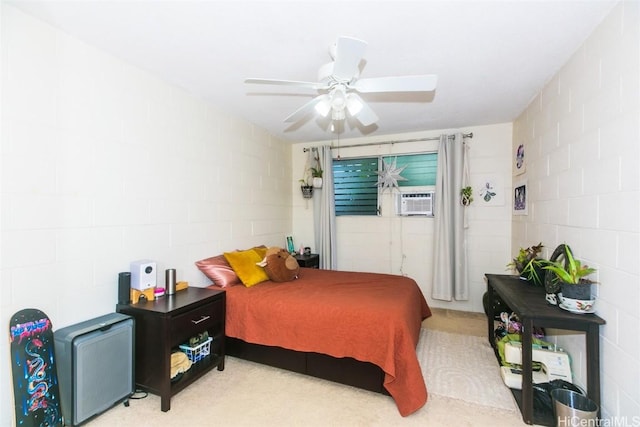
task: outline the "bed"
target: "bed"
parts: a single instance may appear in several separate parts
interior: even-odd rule
[[[226,286],[226,354],[390,395],[394,400],[401,415],[406,416],[416,411],[426,403],[427,392],[416,351],[422,320],[432,314],[415,280],[395,275],[300,268],[298,278],[289,282],[263,281],[254,286]]]

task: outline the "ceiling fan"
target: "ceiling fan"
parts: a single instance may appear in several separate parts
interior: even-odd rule
[[[245,83],[254,84],[283,85],[314,89],[318,91],[318,95],[288,116],[284,121],[293,123],[299,121],[314,111],[326,118],[330,112],[332,120],[337,121],[345,120],[347,114],[356,119],[364,126],[369,126],[377,122],[379,118],[357,93],[408,92],[429,92],[435,90],[437,79],[437,75],[420,75],[368,78],[360,79],[360,66],[367,43],[361,40],[349,37],[341,36],[329,51],[331,57],[333,61],[321,67],[318,74],[318,82],[312,82],[254,78],[246,78]]]

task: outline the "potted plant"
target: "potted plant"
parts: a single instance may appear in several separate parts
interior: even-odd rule
[[[313,194],[313,186],[308,184],[306,179],[300,179],[299,181],[301,184],[301,190],[303,197],[303,198],[308,199],[312,198]]]
[[[313,159],[315,163],[315,167],[311,167],[310,170],[312,179],[313,187],[316,188],[321,188],[323,181],[322,179],[323,175],[323,171],[320,160],[318,151],[315,147],[312,151],[313,155]]]
[[[585,277],[595,272],[596,270],[584,264],[579,260],[574,258],[568,245],[564,245],[565,253],[563,262],[557,261],[549,261],[544,269],[554,273],[559,283],[559,287],[562,294],[563,298],[568,298],[580,300],[591,300],[591,284],[596,282]]]
[[[469,206],[473,201],[473,197],[472,195],[473,191],[471,186],[467,186],[463,188],[462,188],[460,192],[461,200],[461,204],[464,206]]]
[[[323,181],[322,179],[323,175],[323,171],[320,166],[319,163],[317,168],[311,168],[311,172],[313,185],[314,188],[321,188],[322,186]]]
[[[312,173],[311,169],[308,164],[306,164],[302,176],[299,180],[301,186],[301,190],[303,198],[308,199],[312,198],[313,194],[313,186],[311,185],[312,181]]]
[[[543,246],[541,242],[539,244],[528,248],[520,248],[518,254],[507,266],[508,268],[516,270],[520,275],[523,278],[537,286],[544,286],[545,266],[550,262],[548,261],[537,257],[544,246]]]

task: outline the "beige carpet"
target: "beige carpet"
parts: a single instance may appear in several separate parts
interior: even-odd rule
[[[458,399],[470,403],[512,411],[516,409],[512,394],[504,384],[500,376],[498,363],[494,353],[486,338],[475,336],[456,334],[433,330],[422,329],[417,350],[417,355],[425,377],[425,382],[430,393]]]
[[[469,340],[469,336],[429,331],[426,341],[421,342],[418,351],[422,356],[429,353],[428,346],[446,346],[466,349],[460,357],[445,358],[446,351],[436,350],[433,354],[439,361],[424,361],[423,371],[440,369],[457,374],[443,376],[427,374],[428,402],[423,408],[408,417],[401,417],[391,397],[229,357],[224,372],[212,371],[173,398],[171,404],[172,409],[166,413],[160,412],[160,398],[152,394],[142,400],[131,400],[129,407],[118,405],[85,424],[90,427],[113,426],[327,426],[514,426],[525,425],[512,400],[503,397],[500,388],[495,386],[496,380],[500,380],[496,361],[492,371],[493,378],[485,387],[472,381],[473,387],[468,386],[469,382],[461,382],[460,377],[470,367],[470,361],[479,353],[478,340]],[[429,384],[433,377],[434,385]],[[446,377],[452,382],[447,384]]]

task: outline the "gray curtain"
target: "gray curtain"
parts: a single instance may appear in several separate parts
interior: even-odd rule
[[[432,297],[439,300],[451,301],[453,297],[457,300],[468,300],[467,246],[465,232],[465,209],[460,202],[460,190],[465,186],[466,154],[465,143],[462,134],[458,133],[452,138],[442,134],[439,145],[435,199],[434,263]]]
[[[315,247],[320,259],[320,269],[337,269],[336,238],[335,200],[334,199],[334,186],[332,168],[333,161],[330,146],[326,145],[318,148],[318,154],[323,170],[323,184],[321,189],[314,189],[314,213]]]

